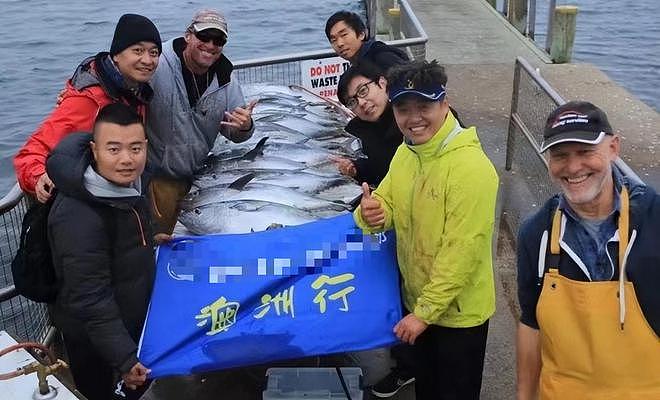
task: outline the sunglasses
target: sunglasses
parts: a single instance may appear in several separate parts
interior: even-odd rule
[[[227,37],[222,34],[215,34],[207,31],[206,29],[202,31],[194,32],[195,37],[202,42],[206,43],[212,41],[216,45],[220,47],[224,46],[227,41]]]

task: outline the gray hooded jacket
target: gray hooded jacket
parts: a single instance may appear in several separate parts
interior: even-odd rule
[[[220,124],[224,117],[224,113],[246,104],[241,88],[233,72],[227,83],[219,86],[217,75],[201,97],[194,108],[190,107],[185,84],[182,74],[182,67],[180,59],[174,51],[172,39],[164,44],[158,67],[150,83],[154,91],[154,96],[150,104],[147,120],[147,134],[149,141],[149,161],[158,174],[177,179],[190,179],[196,171],[202,167],[219,133],[231,140],[230,129]]]

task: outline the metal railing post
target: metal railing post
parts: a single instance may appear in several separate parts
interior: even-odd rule
[[[529,5],[528,28],[528,37],[533,40],[534,40],[535,33],[536,15],[536,0],[529,0]]]
[[[513,160],[514,148],[514,136],[516,127],[515,126],[514,117],[517,113],[518,103],[518,95],[520,80],[520,71],[521,67],[518,59],[516,59],[514,70],[513,85],[510,116],[508,130],[507,134],[506,151],[505,168],[507,171],[511,170]]]
[[[548,22],[547,26],[546,39],[545,50],[549,53],[551,49],[552,41],[554,18],[554,10],[556,7],[556,0],[550,0],[548,8]]]

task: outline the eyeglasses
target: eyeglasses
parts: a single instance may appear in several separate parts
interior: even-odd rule
[[[346,107],[350,109],[351,111],[355,110],[358,106],[359,102],[358,103],[358,98],[364,98],[368,95],[369,91],[369,84],[376,82],[373,80],[362,84],[357,88],[355,95],[349,97],[346,102]]]
[[[206,43],[212,41],[216,45],[220,47],[224,46],[227,41],[227,37],[222,34],[216,34],[212,33],[207,30],[201,30],[203,31],[193,32],[196,38],[202,42]]]

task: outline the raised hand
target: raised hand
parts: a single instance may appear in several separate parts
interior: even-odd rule
[[[362,218],[370,227],[375,228],[382,227],[385,222],[385,212],[381,205],[379,200],[371,196],[371,192],[367,183],[363,181],[362,186],[363,193],[360,205],[360,210]]]
[[[237,107],[231,112],[225,111],[225,120],[221,122],[221,125],[229,126],[237,129],[246,131],[250,129],[252,125],[252,120],[251,118],[252,112],[258,101],[254,100],[244,107]]]

